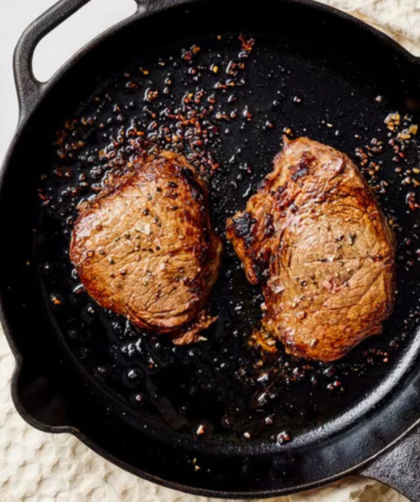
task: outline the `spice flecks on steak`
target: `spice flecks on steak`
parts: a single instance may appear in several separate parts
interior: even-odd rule
[[[246,209],[228,221],[227,234],[244,266],[249,281],[253,284],[262,284],[265,300],[262,330],[283,341],[287,352],[305,358],[326,361],[338,359],[365,338],[381,332],[383,322],[389,315],[393,307],[395,292],[395,253],[394,236],[370,188],[353,162],[345,155],[332,148],[306,138],[301,138],[291,141],[286,138],[284,149],[275,159],[274,169],[266,178],[261,189],[249,199]]]
[[[178,344],[195,341],[202,329],[208,327],[214,319],[208,317],[204,311],[210,291],[217,278],[222,248],[221,240],[214,232],[209,216],[206,184],[183,156],[165,151],[158,157],[143,161],[139,159],[135,168],[125,179],[82,210],[74,227],[70,251],[71,259],[86,290],[100,305],[130,319],[134,324],[158,333],[170,333],[178,338]]]

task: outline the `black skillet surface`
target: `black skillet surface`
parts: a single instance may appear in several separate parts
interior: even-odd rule
[[[34,41],[87,0],[62,2],[29,30],[18,48],[15,65],[22,110],[21,124],[3,171],[0,209],[5,217],[0,223],[0,286],[3,322],[19,365],[12,385],[16,406],[26,420],[42,430],[72,432],[105,457],[145,478],[183,490],[223,497],[257,497],[288,493],[319,485],[354,470],[406,432],[418,420],[418,278],[420,270],[416,250],[420,247],[415,199],[415,172],[406,170],[420,164],[418,146],[413,139],[400,159],[387,142],[396,136],[383,123],[390,111],[408,115],[406,126],[419,121],[420,71],[418,62],[385,37],[362,24],[325,7],[303,2],[263,1],[256,7],[250,2],[202,1],[165,9],[176,2],[142,2],[134,18],[80,56],[44,88],[35,82],[28,68]],[[374,146],[374,166],[365,170],[387,215],[394,221],[399,248],[397,306],[381,337],[366,341],[339,362],[327,365],[295,361],[282,352],[273,360],[265,360],[245,343],[259,319],[260,291],[248,285],[236,257],[226,242],[223,268],[211,299],[211,310],[220,318],[206,334],[208,342],[176,350],[166,339],[155,339],[132,328],[122,319],[97,307],[80,288],[66,252],[77,202],[95,192],[95,185],[135,152],[129,138],[136,138],[139,147],[181,149],[202,171],[210,185],[212,217],[222,236],[226,218],[245,206],[247,198],[272,166],[272,158],[280,150],[283,130],[294,136],[306,135],[341,149],[361,164],[357,149]],[[371,472],[392,481],[415,500],[420,500],[419,489],[407,473],[418,463],[419,455],[399,447],[402,473],[389,471],[388,464],[378,464]],[[180,135],[178,122],[194,114],[207,115],[199,121],[207,136],[197,136],[195,126],[186,126]]]

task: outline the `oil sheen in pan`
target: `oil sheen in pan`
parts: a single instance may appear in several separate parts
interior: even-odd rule
[[[403,182],[407,166],[420,160],[415,142],[408,140],[404,158],[388,143],[412,123],[402,108],[400,124],[392,131],[383,121],[398,106],[363,76],[339,73],[328,67],[328,61],[312,61],[269,40],[235,33],[186,42],[143,60],[139,58],[110,77],[64,121],[51,148],[51,164],[40,185],[41,209],[37,251],[52,310],[76,359],[101,385],[139,413],[167,427],[195,436],[236,441],[265,440],[287,442],[306,430],[319,426],[355,405],[362,396],[374,388],[399,359],[411,330],[410,326],[397,338],[392,335],[410,315],[415,319],[419,287],[410,271],[419,266],[415,249],[420,248],[414,196]],[[210,300],[211,312],[220,318],[205,334],[209,341],[185,347],[175,347],[164,337],[148,337],[124,319],[97,306],[83,290],[68,258],[70,236],[78,202],[112,181],[140,148],[154,151],[163,148],[182,151],[201,170],[211,189],[211,212],[218,233],[223,236],[226,218],[245,206],[247,197],[256,190],[261,179],[271,170],[273,157],[281,148],[281,134],[306,135],[342,150],[353,158],[375,188],[384,211],[392,219],[394,212],[406,210],[407,219],[393,222],[398,240],[398,289],[412,292],[398,297],[395,313],[385,325],[383,335],[367,340],[340,361],[330,364],[298,361],[286,355],[281,346],[275,358],[264,358],[246,343],[252,329],[260,320],[261,291],[248,284],[239,262],[226,240],[223,268]]]

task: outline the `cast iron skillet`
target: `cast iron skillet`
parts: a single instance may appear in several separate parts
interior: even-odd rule
[[[94,41],[44,85],[35,79],[31,69],[33,51],[41,38],[89,1],[61,0],[26,30],[15,51],[14,66],[21,113],[16,135],[1,172],[0,211],[0,280],[1,320],[17,362],[12,384],[13,399],[20,415],[33,426],[47,432],[72,433],[96,452],[132,473],[165,486],[207,496],[239,498],[274,497],[317,487],[353,473],[363,474],[391,484],[415,501],[420,501],[420,486],[417,475],[420,464],[420,427],[420,340],[416,313],[420,273],[417,265],[400,267],[399,300],[394,317],[382,338],[401,336],[401,348],[387,369],[381,368],[366,389],[355,386],[359,397],[321,426],[303,431],[290,444],[281,445],[268,441],[201,440],[151,422],[131,410],[87,372],[67,343],[63,343],[63,315],[51,309],[41,256],[46,246],[53,255],[56,228],[41,226],[38,193],[40,175],[51,170],[51,138],[56,126],[74,111],[88,93],[107,82],[108,74],[122,70],[131,58],[150,55],[200,39],[203,44],[216,33],[245,32],[256,37],[262,60],[277,68],[277,56],[295,76],[294,86],[304,94],[310,88],[304,113],[292,106],[281,108],[283,125],[292,124],[300,132],[334,145],[351,154],[357,144],[354,134],[359,129],[379,131],[386,109],[417,114],[420,96],[420,62],[387,37],[364,24],[333,9],[303,0],[220,1],[216,0],[139,0],[136,14]],[[384,177],[392,188],[382,200],[386,213],[402,221],[401,241],[410,233],[410,243],[417,244],[415,218],[405,205],[405,192],[400,191],[393,164],[385,158]],[[243,134],[244,151],[257,167],[259,180],[271,167],[271,159],[280,147],[278,139],[258,133],[258,128]],[[224,188],[230,201],[225,215],[212,208],[220,232],[222,219],[244,205],[243,198]],[[282,94],[278,80],[267,77],[266,88],[255,87],[253,101],[257,109],[274,87]],[[375,93],[383,95],[383,103],[377,110],[372,104]],[[328,113],[340,132],[324,127]],[[232,143],[220,144],[220,156],[224,159]],[[54,269],[59,282],[62,269],[58,259]],[[260,71],[257,55],[251,73]],[[352,358],[362,357],[363,349],[356,349]],[[67,255],[62,256],[63,267],[69,267]],[[234,134],[234,145],[241,139]]]

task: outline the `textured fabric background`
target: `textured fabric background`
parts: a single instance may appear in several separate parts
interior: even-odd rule
[[[14,364],[13,358],[0,328],[0,502],[7,502],[166,502],[212,502],[208,499],[183,494],[151,484],[123,471],[99,457],[71,436],[45,434],[31,428],[19,417],[12,404],[10,396],[10,379]],[[328,4],[347,11],[389,33],[409,50],[420,56],[420,0],[323,0]],[[373,481],[360,478],[349,478],[341,482],[321,490],[270,501],[275,502],[402,502],[406,500],[394,491]]]

